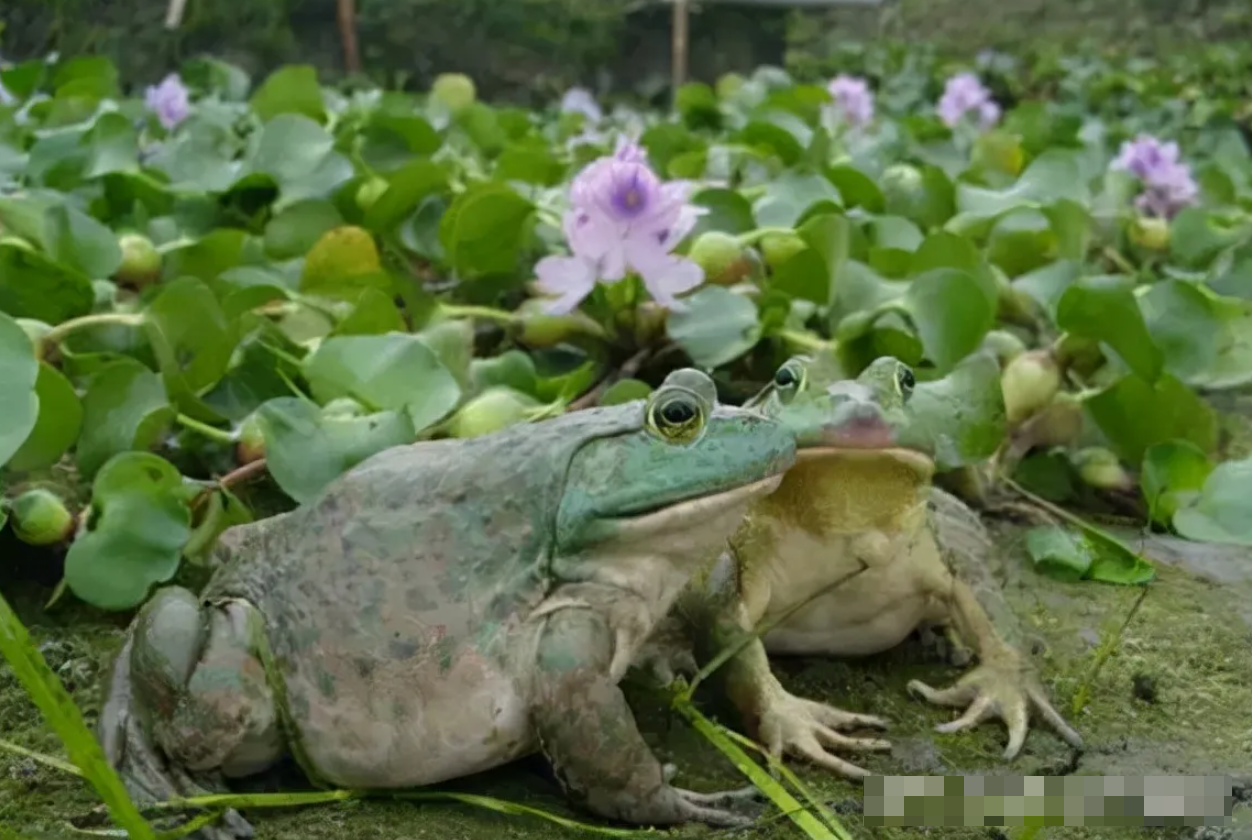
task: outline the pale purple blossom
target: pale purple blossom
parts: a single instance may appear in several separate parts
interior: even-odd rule
[[[156,114],[162,126],[168,130],[172,129],[188,116],[190,111],[189,92],[177,74],[171,73],[165,77],[158,86],[147,86],[145,100],[147,108]]]
[[[828,90],[835,102],[835,106],[843,118],[851,125],[857,127],[865,126],[872,121],[874,112],[874,97],[866,80],[841,73],[829,83]]]
[[[591,92],[583,88],[574,87],[568,90],[562,98],[560,110],[565,113],[581,113],[589,123],[598,123],[603,117],[602,109]]]
[[[997,123],[1001,115],[1001,109],[991,98],[990,92],[981,82],[977,75],[967,72],[954,75],[947,80],[943,94],[937,106],[939,118],[950,128],[956,127],[967,114],[975,114],[980,128],[986,130]]]
[[[1184,208],[1197,202],[1199,190],[1188,165],[1180,159],[1180,150],[1176,142],[1163,142],[1145,133],[1122,144],[1117,157],[1110,163],[1110,169],[1130,172],[1144,184],[1144,190],[1136,199],[1136,207],[1152,216],[1171,218]]]
[[[537,290],[551,297],[545,308],[552,314],[570,313],[594,288],[597,282],[612,283],[622,280],[629,272],[637,273],[654,301],[671,310],[682,307],[676,296],[699,286],[704,280],[703,270],[694,262],[671,253],[706,211],[688,202],[692,184],[680,181],[664,182],[649,168],[644,151],[632,141],[622,140],[614,154],[591,163],[576,176],[570,187],[570,207],[562,222],[572,256],[547,256],[536,265]]]

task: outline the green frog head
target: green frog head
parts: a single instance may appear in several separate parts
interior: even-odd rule
[[[590,437],[572,456],[557,516],[557,554],[561,554],[614,537],[681,529],[772,490],[795,460],[796,446],[793,434],[782,422],[755,411],[717,405],[715,383],[706,375],[691,368],[673,372],[644,403],[594,410],[619,415],[628,412],[630,420],[607,435]]]
[[[911,368],[894,357],[878,357],[855,379],[845,379],[834,359],[795,356],[779,367],[772,382],[745,406],[781,421],[795,436],[798,448],[797,463],[775,501],[797,508],[821,507],[824,519],[838,506],[852,528],[893,516],[912,505],[919,489],[929,485],[935,469],[927,436],[910,433],[917,419],[910,411],[909,402],[916,382]],[[838,505],[831,504],[837,495],[841,499]]]

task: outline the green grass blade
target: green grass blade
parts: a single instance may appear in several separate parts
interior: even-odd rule
[[[109,764],[99,743],[84,721],[78,709],[60,681],[51,670],[6,600],[0,595],[0,651],[35,704],[60,738],[70,759],[92,785],[106,805],[115,824],[124,829],[133,840],[155,840],[154,833],[129,796],[120,778]]]
[[[82,778],[83,774],[75,765],[57,758],[33,751],[5,739],[0,739],[0,749],[23,756],[37,762],[69,774]]]
[[[702,715],[691,702],[680,695],[674,699],[674,708],[695,727],[698,732],[708,740],[720,751],[798,827],[812,840],[840,840],[826,825],[809,811],[721,730],[719,726]]]

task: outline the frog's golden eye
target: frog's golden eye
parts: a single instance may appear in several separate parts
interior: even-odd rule
[[[703,401],[695,394],[682,389],[670,394],[662,394],[652,402],[648,409],[647,421],[649,429],[669,443],[687,443],[696,439],[703,430],[706,417],[706,408]]]
[[[797,393],[802,390],[806,382],[807,369],[803,363],[796,359],[792,359],[783,364],[777,371],[773,379],[773,388],[781,400],[786,403]]]
[[[915,386],[915,377],[911,368],[902,363],[897,367],[896,378],[896,383],[902,396],[906,399],[911,395]]]

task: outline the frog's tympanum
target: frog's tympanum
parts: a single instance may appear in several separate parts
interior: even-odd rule
[[[893,648],[915,630],[943,629],[974,649],[979,665],[951,688],[937,690],[914,680],[909,690],[934,703],[965,708],[964,715],[937,729],[950,733],[999,716],[1010,730],[1005,759],[1015,758],[1024,742],[1032,708],[1071,745],[1082,746],[1080,737],[1053,708],[1022,649],[1021,631],[994,577],[991,542],[977,515],[954,497],[932,486],[932,444],[907,404],[915,382],[911,369],[894,358],[879,358],[855,380],[842,379],[831,362],[795,357],[778,369],[773,383],[748,405],[784,422],[797,437],[797,461],[776,492],[753,503],[727,554],[680,599],[676,613],[700,618],[679,633],[667,622],[640,656],[640,666],[671,672],[691,668],[691,650],[674,646],[694,631],[696,659],[703,661],[751,628],[766,628],[763,646],[750,644],[724,666],[723,685],[753,734],[773,752],[797,754],[849,777],[863,777],[867,772],[829,753],[828,748],[879,749],[890,746],[884,741],[850,738],[835,730],[859,726],[886,727],[882,719],[840,711],[792,696],[770,674],[766,654],[861,656]]]
[[[618,684],[636,651],[699,566],[714,563],[751,501],[772,492],[795,459],[795,439],[779,422],[758,413],[716,405],[714,384],[700,372],[678,371],[646,401],[583,411],[473,439],[424,442],[380,452],[339,477],[316,500],[286,514],[229,530],[217,547],[218,570],[199,597],[177,586],[159,590],[137,616],[110,678],[100,732],[108,756],[141,800],[221,787],[222,780],[256,774],[290,751],[314,783],[354,789],[384,789],[427,785],[481,771],[541,749],[571,797],[601,817],[651,825],[695,821],[736,825],[747,818],[723,807],[738,794],[700,794],[672,787],[639,732]],[[234,813],[219,837],[247,836],[250,828]]]

